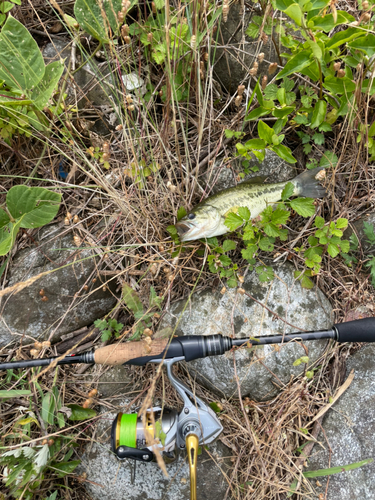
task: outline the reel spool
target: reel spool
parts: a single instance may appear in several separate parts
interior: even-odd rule
[[[146,431],[141,418],[137,413],[128,414],[119,412],[112,425],[111,438],[111,449],[120,460],[127,458],[144,462],[151,462],[154,458],[153,447],[159,448],[161,455],[166,463],[172,463],[176,458],[176,441],[178,418],[178,413],[174,410],[163,408],[155,407],[146,411]],[[154,421],[160,422],[161,428],[157,433],[153,427],[151,413],[153,413]],[[148,445],[151,436],[160,443]]]

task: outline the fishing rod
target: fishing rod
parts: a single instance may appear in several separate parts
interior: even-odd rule
[[[111,449],[119,460],[130,459],[149,463],[155,459],[155,447],[168,464],[176,458],[175,450],[186,450],[189,462],[191,500],[196,500],[196,471],[199,445],[209,445],[222,433],[223,427],[212,409],[192,392],[188,387],[173,374],[173,365],[180,361],[190,361],[208,356],[217,356],[236,348],[273,344],[331,339],[340,343],[355,342],[366,343],[375,342],[375,317],[371,317],[334,325],[331,329],[320,331],[236,339],[221,335],[193,336],[176,337],[172,339],[156,339],[149,344],[145,341],[130,342],[105,346],[94,351],[76,355],[68,355],[61,359],[57,357],[41,359],[0,363],[0,370],[80,363],[111,365],[130,365],[143,366],[149,363],[164,363],[172,386],[176,389],[184,404],[181,412],[171,409],[158,407],[148,408],[144,420],[141,413],[124,414],[119,412],[112,425],[111,438]],[[153,439],[150,445],[150,435]]]

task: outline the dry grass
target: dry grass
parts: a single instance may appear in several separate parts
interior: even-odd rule
[[[242,124],[244,109],[236,110],[231,97],[223,92],[217,104],[211,69],[208,65],[201,93],[197,93],[198,81],[193,79],[188,103],[157,102],[155,106],[136,104],[136,112],[121,116],[122,130],[112,130],[107,141],[110,145],[110,171],[106,169],[86,151],[92,146],[103,146],[104,138],[85,130],[85,119],[104,116],[102,111],[90,105],[79,91],[69,95],[69,102],[81,110],[52,124],[54,133],[48,137],[18,138],[12,148],[0,140],[1,186],[0,203],[12,185],[26,181],[38,161],[37,176],[29,184],[52,187],[64,194],[59,219],[63,231],[68,230],[81,238],[83,244],[97,247],[109,269],[108,279],[130,283],[146,305],[151,285],[164,299],[164,311],[176,300],[187,296],[194,290],[223,284],[204,267],[204,257],[197,255],[200,243],[188,245],[178,259],[170,257],[173,246],[164,229],[176,221],[177,210],[181,205],[189,209],[210,192],[219,172],[213,160],[222,153],[222,166],[229,165],[233,147],[224,137],[224,129],[238,129]],[[320,363],[319,376],[308,382],[302,376],[290,381],[273,400],[260,403],[246,399],[221,401],[223,408],[220,418],[224,426],[222,440],[232,452],[232,469],[228,478],[228,498],[284,500],[291,484],[297,478],[301,498],[317,498],[312,485],[301,477],[304,458],[295,451],[307,440],[315,440],[321,422],[309,424],[342,382],[342,366],[337,360],[347,357],[348,348],[331,347]],[[345,217],[351,222],[375,209],[375,167],[369,164],[365,151],[357,144],[354,126],[345,121],[336,127],[331,138],[331,149],[339,158],[339,164],[328,180],[329,196],[318,204],[317,213],[327,219]],[[373,289],[361,265],[350,269],[340,260],[325,256],[316,284],[330,299],[338,323],[355,307],[372,301]],[[45,0],[37,0],[17,7],[14,15],[30,29],[41,46],[62,36],[56,33],[50,41],[48,35],[57,20]],[[83,404],[90,389],[96,386],[102,369],[96,368],[83,376],[76,368],[58,367],[58,383],[65,403]],[[159,89],[166,83],[166,75],[155,68],[149,76],[141,50],[134,46],[131,56],[121,45],[108,66],[115,72],[119,60],[125,69],[129,63]],[[295,216],[290,225],[290,240],[275,247],[274,254],[283,254],[298,267],[301,263],[300,257],[293,249],[303,243],[312,232],[311,223]],[[24,399],[2,404],[2,438],[13,430],[17,406],[29,406]],[[161,169],[148,178],[143,189],[130,174],[132,163],[139,166],[141,161],[157,163]],[[155,367],[134,369],[134,379],[138,381],[136,398],[141,401],[155,376]],[[83,487],[84,478],[64,478],[63,496],[68,500],[88,498]],[[3,274],[1,296],[14,291],[7,289],[8,274],[15,252],[32,244],[33,232],[26,232],[17,241]],[[77,442],[83,445],[90,440],[95,421],[64,429],[56,432],[74,434]],[[164,397],[166,406],[177,407],[180,403],[174,392],[165,389],[166,379],[158,378],[155,387],[155,397]],[[120,302],[114,314],[126,324],[126,332],[130,332],[133,322]],[[54,382],[54,372],[47,371],[38,378],[44,392],[50,390]],[[374,102],[363,101],[361,120],[372,121]],[[6,351],[9,357],[28,358],[28,349],[9,346]],[[29,370],[25,374],[35,396],[32,408],[38,414],[41,405]],[[106,228],[99,242],[92,233],[92,227],[106,217]],[[44,499],[53,479],[47,476],[41,491],[35,493],[35,500]],[[63,222],[67,212],[78,215],[80,221],[65,228]],[[64,157],[69,177],[64,182],[58,175],[59,165]],[[54,436],[35,426],[31,438],[38,439]],[[198,385],[196,394],[209,402],[217,399]],[[117,400],[98,400],[94,403],[113,411]],[[242,274],[248,264],[237,255],[235,259]],[[286,138],[291,147],[297,148],[296,137],[291,134]],[[73,2],[64,2],[64,11],[72,15]],[[300,153],[299,167],[303,170],[306,158]],[[189,382],[189,378],[181,366],[178,374]],[[55,355],[57,350],[52,346],[43,355]],[[125,92],[118,91],[118,99],[125,103]],[[19,446],[19,441],[8,441],[9,446]],[[247,126],[246,133],[254,132],[253,126]],[[98,345],[100,340],[95,338],[90,345]],[[68,140],[64,142],[64,131],[68,130]],[[349,10],[355,7],[342,1]],[[72,83],[67,79],[67,89]]]

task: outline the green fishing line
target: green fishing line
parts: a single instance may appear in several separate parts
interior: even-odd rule
[[[121,419],[120,425],[120,429],[119,444],[122,445],[134,448],[136,448],[136,430],[138,414],[122,414]]]

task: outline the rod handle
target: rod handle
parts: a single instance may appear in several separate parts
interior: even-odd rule
[[[135,359],[145,357],[153,357],[157,358],[161,356],[168,343],[168,339],[155,339],[149,344],[144,341],[131,342],[119,344],[113,344],[97,349],[94,354],[94,360],[96,364],[113,365],[120,365]]]
[[[341,343],[348,342],[375,342],[375,317],[371,317],[333,325],[337,332],[337,341]]]

